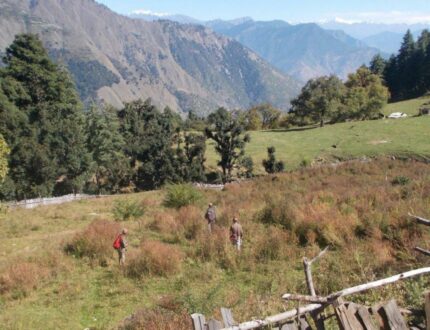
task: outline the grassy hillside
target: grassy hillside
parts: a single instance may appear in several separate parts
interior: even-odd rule
[[[263,131],[251,132],[251,142],[247,147],[246,152],[254,159],[257,173],[263,173],[261,162],[267,155],[267,146],[276,146],[278,158],[284,160],[288,169],[297,168],[303,161],[310,163],[317,161],[332,161],[338,159],[345,159],[383,155],[406,156],[410,155],[420,158],[430,159],[430,116],[409,118],[395,120],[389,119],[370,121],[342,123],[323,127],[270,131]],[[430,98],[421,98],[414,100],[396,103],[388,105],[384,112],[387,114],[398,111],[407,113],[411,115],[416,115],[420,105]],[[207,155],[207,164],[211,167],[215,167],[218,157],[213,150],[213,142],[210,142]]]
[[[200,200],[193,205],[176,210],[161,205],[166,191],[149,192],[125,196],[117,196],[29,210],[9,210],[0,216],[0,268],[0,323],[3,329],[115,329],[125,317],[140,309],[129,329],[189,329],[188,312],[199,312],[220,318],[218,309],[222,306],[230,307],[239,321],[283,311],[285,307],[279,297],[284,292],[306,293],[301,260],[303,256],[312,256],[328,244],[332,250],[316,265],[314,276],[318,293],[323,295],[341,288],[428,264],[428,259],[414,253],[412,249],[416,244],[429,249],[430,235],[427,229],[410,221],[406,215],[410,211],[430,218],[430,186],[429,165],[412,161],[379,160],[371,162],[352,162],[337,166],[301,170],[273,178],[266,177],[239,185],[230,185],[222,192],[202,191]],[[353,298],[368,304],[393,296],[405,307],[420,307],[422,303],[421,293],[430,283],[428,278],[423,277]],[[114,222],[112,212],[113,205],[131,200],[146,208],[145,215],[136,221]],[[117,232],[124,225],[130,230],[127,266],[122,272],[117,265],[112,243]],[[245,233],[243,251],[238,255],[228,241],[228,228],[231,217],[239,214]],[[217,206],[218,228],[209,236],[203,218],[205,207],[210,200]]]
[[[425,103],[430,101],[430,96],[424,96],[426,97],[422,97],[415,99],[404,101],[388,104],[384,109],[383,114],[388,115],[394,112],[403,112],[409,115],[410,116],[414,116],[418,114],[420,106]]]

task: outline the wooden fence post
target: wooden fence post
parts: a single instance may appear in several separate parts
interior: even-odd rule
[[[191,314],[192,321],[194,330],[206,330],[206,325],[205,316],[201,314],[197,313],[193,313],[195,314]]]
[[[426,323],[426,329],[429,330],[430,330],[430,291],[426,291],[428,292],[425,292],[425,305]]]

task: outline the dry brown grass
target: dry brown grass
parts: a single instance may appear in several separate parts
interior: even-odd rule
[[[237,254],[229,239],[229,231],[225,228],[217,226],[212,231],[212,233],[207,232],[201,233],[193,244],[192,257],[196,258],[202,262],[215,262],[219,266],[225,269],[233,269],[237,267]]]
[[[176,246],[156,241],[144,241],[141,245],[138,251],[136,251],[131,255],[126,267],[126,274],[131,277],[135,278],[139,278],[145,275],[166,276],[171,275],[179,271],[183,257],[183,254],[180,249]]]
[[[199,208],[195,206],[186,206],[179,209],[175,218],[181,229],[182,233],[186,239],[191,240],[196,239],[201,232],[205,229],[206,221],[204,218],[204,212]]]
[[[40,282],[50,276],[50,271],[48,268],[33,262],[17,262],[6,268],[0,275],[0,294],[4,294],[11,293],[13,296],[18,297],[27,294],[31,289],[36,289]]]
[[[101,265],[106,265],[112,256],[113,250],[112,243],[120,232],[121,228],[120,224],[111,221],[103,220],[95,220],[84,230],[80,233],[76,234],[72,240],[66,244],[65,249],[66,253],[73,255],[80,258],[85,257],[97,262]]]
[[[14,271],[0,263],[0,276],[3,290],[2,300],[9,318],[14,317],[13,302],[7,296],[22,294],[22,286],[32,297],[20,300],[29,310],[36,299],[40,307],[46,296],[57,302],[50,292],[58,289],[66,298],[79,281],[85,281],[91,294],[69,299],[86,299],[85,306],[95,305],[103,292],[103,308],[116,315],[114,322],[124,318],[138,301],[151,309],[137,313],[136,322],[126,325],[133,329],[170,329],[172,318],[177,326],[189,321],[188,317],[181,318],[182,313],[202,312],[208,317],[219,317],[219,306],[231,307],[241,322],[254,317],[261,317],[282,311],[285,307],[279,297],[283,292],[307,293],[302,266],[302,257],[314,257],[324,246],[330,246],[330,251],[313,266],[314,281],[319,294],[324,295],[340,289],[426,265],[428,260],[412,250],[417,245],[429,249],[430,233],[426,227],[418,225],[407,216],[408,212],[430,218],[430,168],[428,164],[411,161],[395,161],[383,159],[369,162],[349,162],[341,165],[302,169],[294,172],[260,178],[239,184],[228,185],[225,191],[204,191],[205,199],[214,203],[217,211],[217,225],[212,234],[208,233],[204,217],[205,207],[189,206],[179,209],[166,209],[158,202],[163,200],[161,192],[150,192],[123,197],[119,196],[64,206],[64,211],[50,207],[38,230],[33,231],[20,226],[20,219],[29,218],[33,213],[20,210],[7,215],[10,219],[0,224],[8,233],[6,251],[15,250],[20,253],[13,256],[14,264],[25,263],[22,279],[12,279]],[[117,271],[112,243],[120,228],[113,222],[101,221],[90,224],[94,216],[108,219],[113,199],[129,198],[138,202],[151,200],[141,224],[131,221],[124,223],[130,231],[128,255],[124,272]],[[397,299],[402,307],[420,307],[422,302],[421,291],[428,286],[428,279],[417,279],[366,295],[354,297],[359,302],[375,303],[385,297]],[[238,215],[244,230],[243,250],[238,254],[231,244],[228,231],[233,215]],[[80,232],[67,240],[72,248],[70,252],[96,262],[85,263],[66,257],[59,242],[75,232]],[[39,259],[46,237],[53,237],[49,241],[49,249],[61,253]],[[30,225],[38,225],[44,210],[36,210]],[[112,319],[107,317],[98,325],[102,328],[112,324]],[[112,259],[112,268],[98,267],[101,259],[103,264]],[[68,270],[73,276],[65,281],[61,274]],[[70,320],[83,317],[77,308]],[[83,268],[89,273],[84,275],[79,273]],[[62,260],[68,260],[73,265],[63,264]],[[396,177],[407,177],[394,183]],[[161,301],[159,296],[171,296]]]
[[[122,322],[124,323],[117,328],[120,330],[188,330],[192,328],[191,320],[189,314],[184,311],[180,313],[160,308],[155,309],[143,309],[139,310],[134,314]]]

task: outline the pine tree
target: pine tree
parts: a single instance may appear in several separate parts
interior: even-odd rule
[[[371,60],[369,68],[372,73],[381,76],[383,76],[387,63],[384,59],[380,54],[376,54]]]
[[[244,131],[244,128],[237,119],[233,118],[230,112],[223,108],[219,108],[216,112],[212,113],[208,118],[209,125],[205,130],[207,138],[214,140],[216,144],[215,149],[217,153],[222,157],[218,164],[222,168],[223,174],[223,181],[226,182],[230,181],[232,177],[232,172],[234,167],[240,159],[244,156],[246,143],[250,142],[250,136],[247,134],[243,135]]]
[[[9,175],[14,187],[14,193],[8,193],[18,199],[39,196],[45,196],[79,191],[82,188],[89,163],[89,159],[85,144],[83,109],[72,81],[67,71],[52,62],[38,37],[30,34],[17,35],[12,45],[6,50],[6,55],[3,61],[6,66],[0,72],[2,92],[7,98],[7,109],[1,112],[0,125],[1,131],[11,149],[10,164],[11,171]]]
[[[178,146],[176,152],[176,165],[183,181],[188,182],[196,181],[197,182],[202,182],[206,181],[205,168],[204,164],[206,160],[205,158],[206,144],[206,136],[199,134],[182,132],[178,130],[176,139],[177,139]]]
[[[285,168],[285,165],[283,161],[277,161],[276,158],[275,154],[276,150],[274,146],[267,148],[268,155],[268,159],[264,159],[262,162],[266,172],[270,174],[276,173],[283,172]]]
[[[93,105],[89,110],[86,121],[87,143],[89,149],[92,155],[94,179],[98,193],[107,192],[114,193],[119,191],[122,186],[128,185],[128,178],[130,174],[130,169],[128,161],[124,154],[125,144],[124,140],[119,131],[119,121],[115,110],[111,107],[107,107],[100,109]]]
[[[414,39],[412,34],[409,29],[405,34],[397,57],[398,71],[399,69],[397,78],[399,87],[398,96],[402,99],[413,97],[415,93],[413,92],[416,80],[416,66],[415,66],[417,58],[416,57],[416,47]]]
[[[130,160],[130,165],[135,172],[134,177],[134,181],[138,189],[153,189],[158,187],[167,182],[176,182],[181,181],[181,177],[177,170],[177,160],[173,149],[175,129],[169,115],[162,115],[155,106],[153,106],[150,99],[144,101],[138,100],[125,105],[124,109],[118,112],[120,123],[120,130],[125,141],[125,154]]]
[[[403,38],[401,46],[399,50],[398,59],[399,64],[402,66],[406,65],[408,62],[412,57],[415,51],[415,43],[414,38],[410,30],[407,30],[407,31]]]

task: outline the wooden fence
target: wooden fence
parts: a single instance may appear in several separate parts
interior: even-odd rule
[[[391,330],[424,329],[430,330],[430,292],[424,292],[425,307],[423,311],[415,311],[399,308],[395,300],[391,300],[385,303],[380,303],[371,307],[345,301],[344,297],[393,283],[411,277],[430,274],[430,267],[421,268],[409,271],[379,280],[344,289],[324,297],[316,295],[312,278],[311,265],[327,252],[327,248],[310,261],[305,257],[303,261],[305,275],[309,293],[308,295],[286,293],[282,296],[283,300],[296,302],[299,307],[279,314],[260,319],[239,323],[234,320],[231,310],[221,307],[222,322],[215,320],[206,321],[205,316],[197,313],[191,315],[194,330],[246,330],[257,329],[296,330],[324,330],[326,321],[335,316],[339,330]],[[426,325],[421,325],[409,327],[404,319],[404,315],[419,314],[423,315],[425,313]],[[430,220],[409,214],[413,218],[420,224],[430,226]],[[430,255],[430,251],[417,247],[416,250],[426,255]],[[325,314],[329,306],[335,312],[328,316]],[[308,321],[310,317],[313,321],[313,326]],[[302,303],[308,304],[302,306]]]
[[[14,202],[5,203],[6,206],[12,208],[22,208],[31,209],[39,206],[61,204],[79,200],[98,198],[102,196],[96,195],[74,194],[67,195],[58,197],[46,198],[39,198],[20,201]]]

